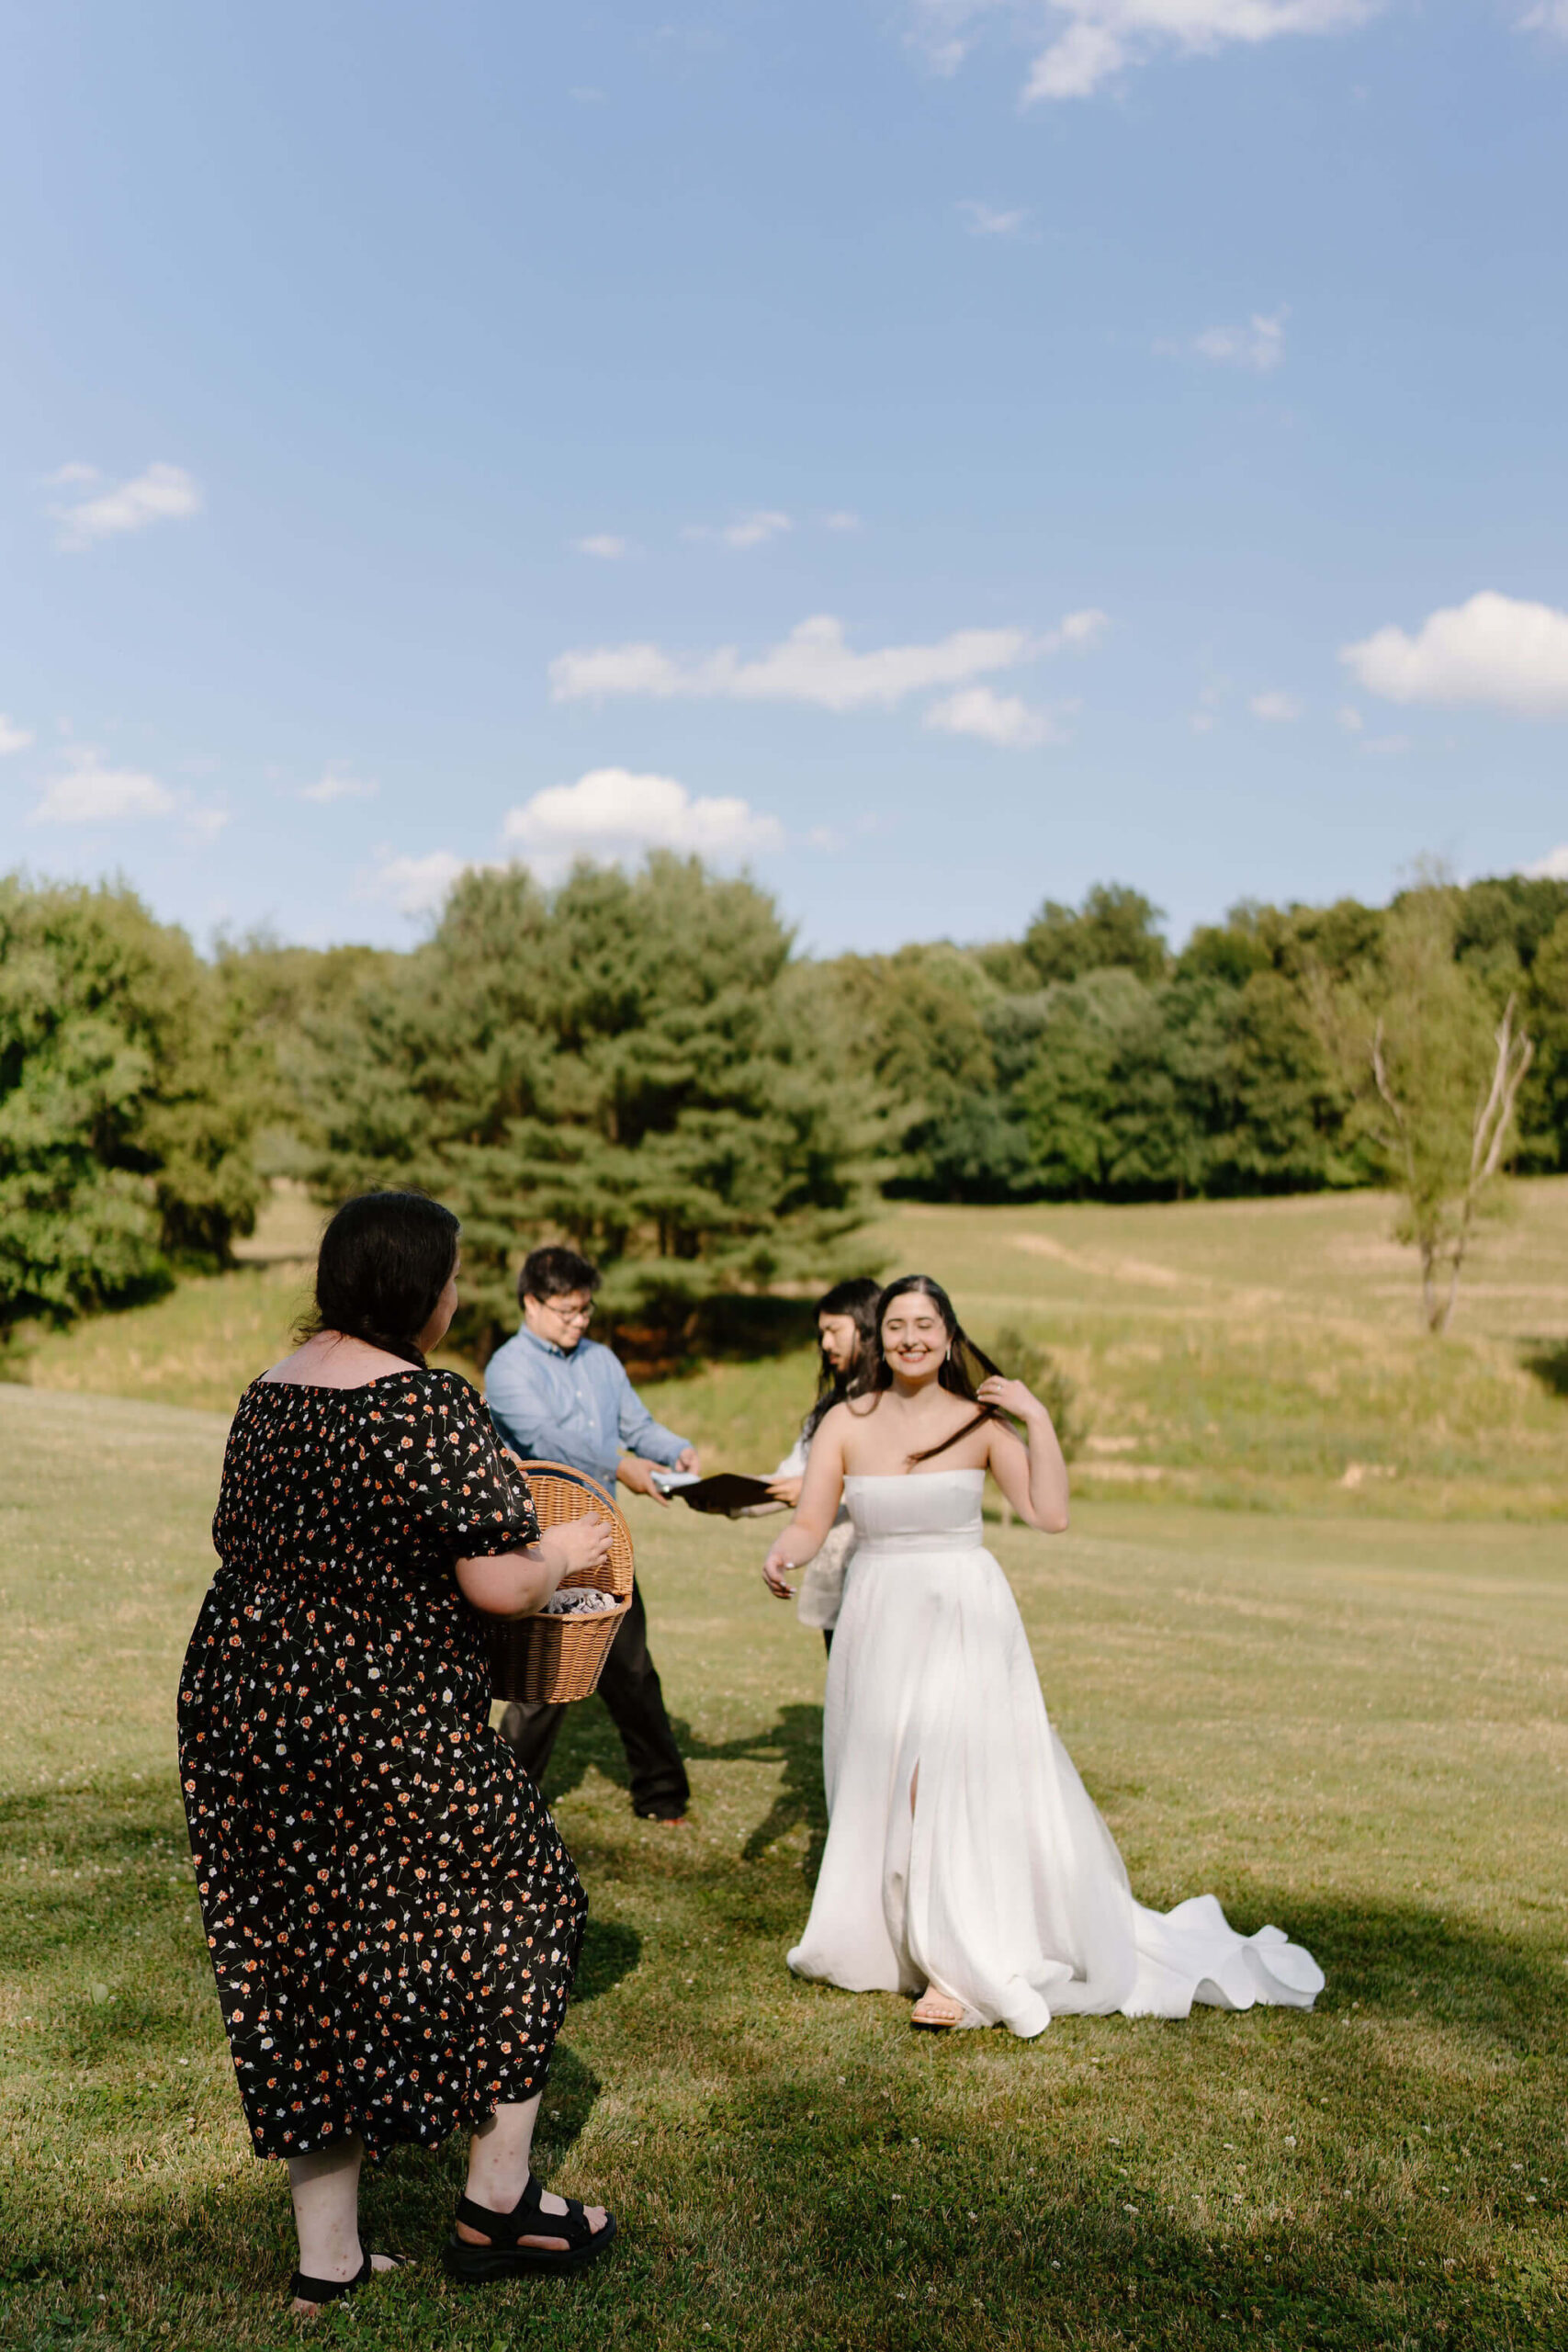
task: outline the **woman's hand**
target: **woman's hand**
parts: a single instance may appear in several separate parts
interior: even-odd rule
[[[558,1584],[570,1575],[602,1566],[610,1559],[614,1532],[609,1521],[595,1513],[554,1527],[543,1532],[536,1548],[536,1554],[557,1575]]]
[[[981,1382],[976,1393],[980,1403],[996,1408],[1024,1423],[1043,1418],[1049,1421],[1048,1410],[1023,1382],[998,1374],[989,1376]]]
[[[798,1503],[804,1482],[802,1475],[774,1476],[768,1482],[769,1494],[776,1500],[793,1509]]]
[[[782,1600],[794,1597],[795,1588],[787,1579],[797,1565],[786,1553],[782,1543],[774,1544],[763,1563],[762,1575],[772,1593]]]

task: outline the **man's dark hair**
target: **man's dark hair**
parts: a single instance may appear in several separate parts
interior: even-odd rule
[[[322,1233],[317,1266],[315,1311],[300,1328],[301,1338],[327,1329],[355,1338],[419,1367],[425,1363],[416,1340],[430,1320],[457,1261],[460,1228],[457,1216],[444,1205],[420,1193],[406,1190],[372,1193],[353,1197],[340,1207]]]
[[[598,1269],[581,1254],[566,1245],[553,1244],[537,1247],[527,1255],[517,1282],[519,1305],[530,1295],[541,1301],[581,1290],[596,1291],[601,1279]]]

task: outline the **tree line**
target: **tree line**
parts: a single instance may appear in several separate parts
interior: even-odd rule
[[[1445,1269],[1457,1273],[1483,1185],[1502,1164],[1538,1173],[1568,1169],[1568,884],[1549,879],[1423,880],[1384,908],[1242,905],[1173,952],[1154,905],[1133,888],[1097,885],[1077,908],[1047,900],[1019,940],[804,960],[764,890],[659,854],[636,873],[583,865],[551,891],[519,866],[463,876],[428,938],[406,952],[225,940],[206,958],[126,888],[0,880],[0,1332],[23,1317],[63,1317],[146,1297],[185,1268],[223,1266],[274,1174],[300,1177],[325,1204],[369,1183],[418,1182],[464,1217],[472,1339],[480,1345],[511,1319],[510,1269],[522,1242],[565,1234],[604,1261],[627,1303],[761,1292],[844,1265],[876,1194],[961,1202],[1228,1196],[1393,1182],[1438,1307]]]

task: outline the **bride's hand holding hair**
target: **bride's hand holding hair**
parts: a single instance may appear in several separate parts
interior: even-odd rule
[[[976,1395],[981,1402],[998,1408],[1028,1426],[1032,1417],[1043,1417],[1049,1423],[1049,1412],[1024,1382],[998,1374],[987,1376],[979,1383]]]
[[[1047,1532],[1064,1532],[1069,1522],[1067,1469],[1049,1411],[1023,1382],[993,1373],[979,1383],[976,1394],[981,1403],[1021,1422],[1028,1435],[1026,1445],[1000,1420],[991,1425],[987,1465],[1009,1503],[1026,1523]]]

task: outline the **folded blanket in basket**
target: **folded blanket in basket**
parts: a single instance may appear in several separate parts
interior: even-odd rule
[[[615,1611],[620,1604],[615,1594],[590,1588],[557,1589],[540,1613],[554,1617],[591,1614]]]

